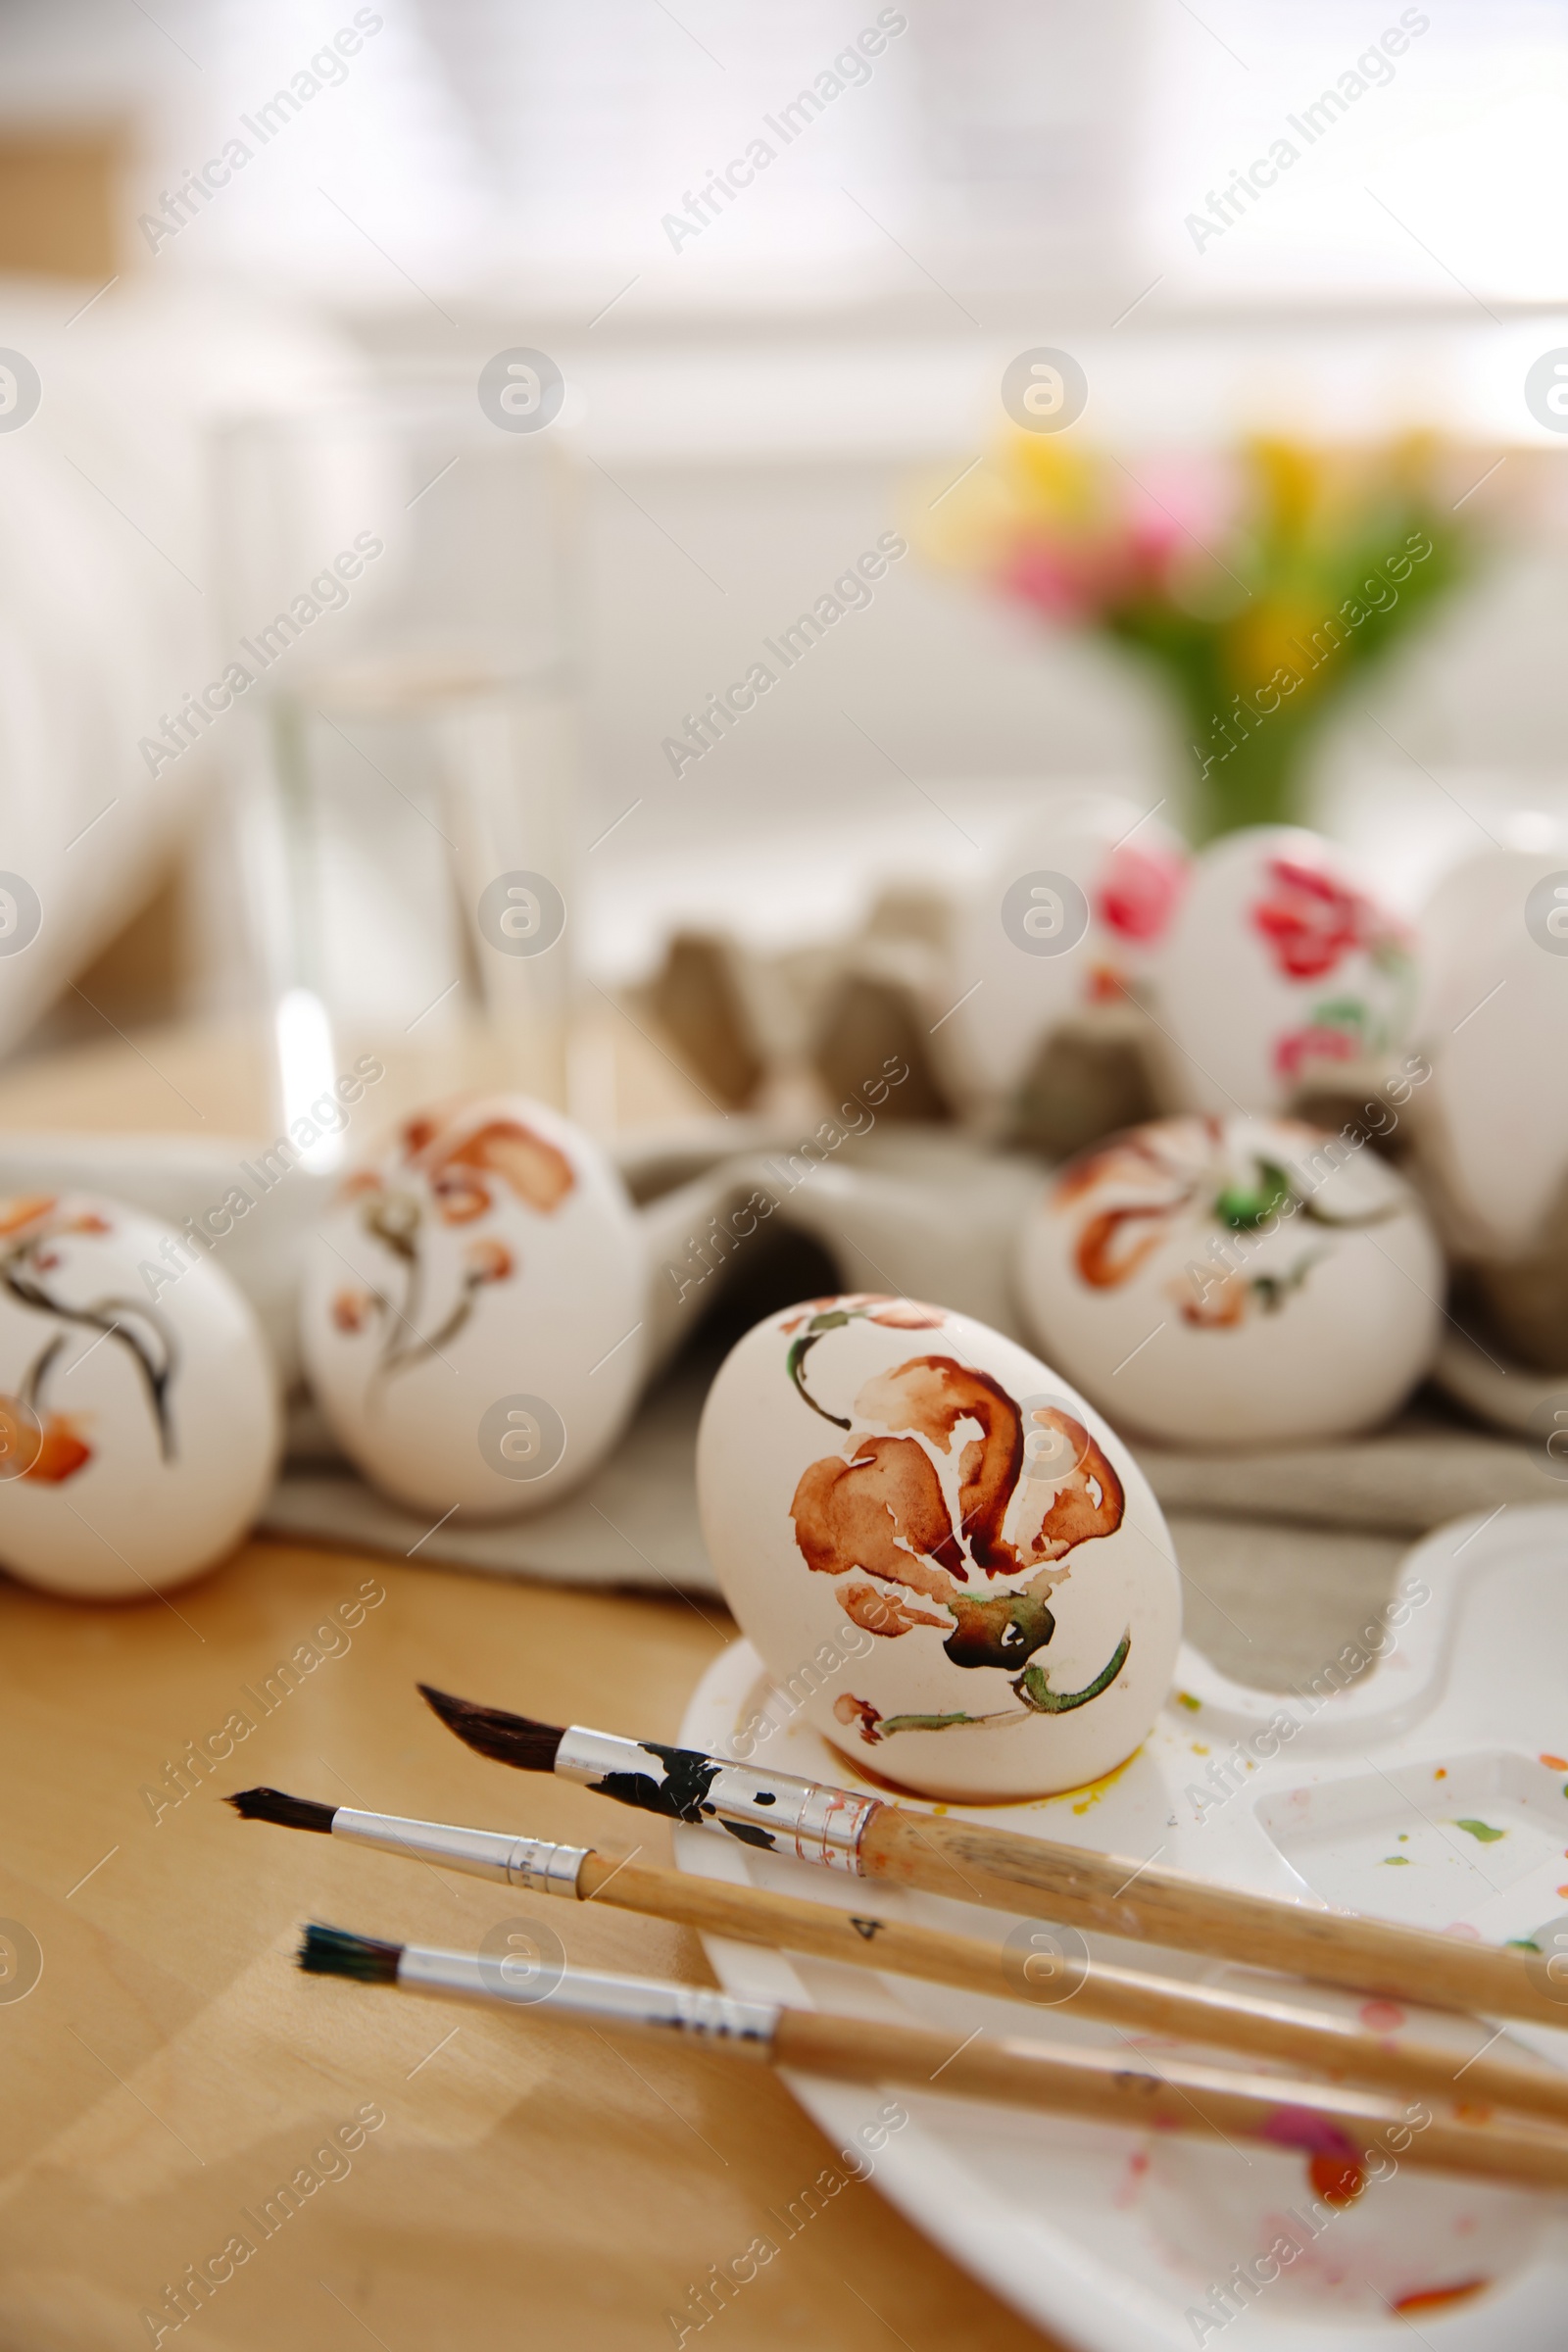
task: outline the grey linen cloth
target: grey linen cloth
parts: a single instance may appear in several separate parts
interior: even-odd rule
[[[1313,1672],[1376,1619],[1405,1549],[1428,1530],[1457,1517],[1556,1496],[1556,1490],[1529,1444],[1446,1420],[1440,1409],[1410,1412],[1379,1434],[1339,1444],[1258,1453],[1176,1453],[1141,1445],[1135,1448],[1167,1516],[1184,1581],[1188,1638],[1237,1681],[1276,1689]],[[262,1528],[276,1536],[342,1544],[442,1566],[603,1588],[639,1587],[697,1594],[718,1593],[698,1522],[693,1465],[696,1426],[712,1366],[687,1357],[657,1377],[626,1436],[593,1477],[562,1504],[520,1522],[464,1527],[460,1514],[437,1526],[385,1500],[338,1461],[297,1458],[311,1444],[307,1428],[296,1435],[296,1456],[263,1513]]]

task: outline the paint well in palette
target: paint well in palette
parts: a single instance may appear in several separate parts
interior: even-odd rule
[[[1349,1777],[1282,1792],[1259,1805],[1257,1817],[1285,1858],[1316,1893],[1338,1906],[1396,1917],[1413,1925],[1446,1928],[1508,1894],[1520,1917],[1506,1932],[1521,1935],[1560,1899],[1568,1800],[1556,1775],[1534,1758],[1495,1752],[1448,1762],[1439,1775],[1430,1764]]]

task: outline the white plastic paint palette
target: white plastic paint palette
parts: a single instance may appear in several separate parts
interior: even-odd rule
[[[1401,1573],[1418,1598],[1392,1653],[1348,1690],[1289,1704],[1301,1727],[1250,1771],[1220,1768],[1282,1712],[1281,1696],[1233,1684],[1184,1647],[1178,1694],[1133,1761],[1093,1788],[1032,1804],[962,1810],[1008,1828],[1145,1857],[1211,1879],[1492,1939],[1525,1936],[1568,1913],[1568,1508],[1544,1504],[1441,1530],[1411,1553]],[[1444,2352],[1557,2352],[1568,2337],[1568,2204],[1402,2168],[1340,2210],[1317,2200],[1302,2157],[1194,2139],[1152,2138],[898,2089],[910,2119],[876,2158],[875,2181],[935,2241],[1057,2339],[1098,2352],[1176,2352],[1218,2337],[1192,2320],[1233,2271],[1286,2235],[1303,2250],[1222,2329],[1226,2352],[1382,2352],[1419,2340]],[[1004,2002],[708,1938],[709,1954],[726,1989],[885,2019],[943,2024],[958,2042],[975,2030],[1104,2043],[1111,2031],[1061,2009]],[[681,1867],[1001,1939],[1013,1923],[996,1914],[806,1869],[695,1830],[676,1832]],[[717,1660],[694,1697],[680,1739],[723,1754],[735,1726],[764,1704],[782,1727],[761,1751],[776,1768],[856,1786],[851,1763],[801,1724],[741,1642]],[[791,2077],[792,2088],[839,2146],[871,2116],[887,2092]],[[1213,1982],[1279,1985],[1235,1967],[1091,1938],[1100,1956]],[[1509,2034],[1553,2063],[1568,2066],[1568,2031],[1513,2027]],[[1456,2068],[1478,2041],[1459,2022],[1427,2015],[1422,2033],[1453,2038]],[[1304,1987],[1291,1996],[1354,2015],[1356,1997]],[[1375,2002],[1365,2022],[1392,2031],[1399,2014]],[[1216,1803],[1199,1797],[1227,1780],[1236,1793]],[[1174,2043],[1134,2042],[1156,2062]]]

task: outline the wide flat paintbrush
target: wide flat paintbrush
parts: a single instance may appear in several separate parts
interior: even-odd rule
[[[577,1727],[560,1728],[442,1693],[421,1683],[421,1692],[449,1729],[476,1751],[522,1770],[552,1773],[666,1819],[724,1831],[746,1843],[856,1875],[1146,1942],[1186,1949],[1425,2005],[1568,2027],[1568,1984],[1556,1983],[1540,1953],[1467,1943],[1447,1936],[1216,1885],[1161,1867],[1154,1859],[1111,1855],[948,1815],[941,1816],[748,1763]]]
[[[947,2095],[995,2101],[1149,2131],[1220,2135],[1386,2171],[1391,2162],[1556,2189],[1568,2188],[1568,2134],[1438,2119],[1417,2102],[1410,2109],[1380,2097],[1265,2076],[1247,2076],[1172,2061],[1154,2071],[1122,2055],[986,2034],[957,2042],[940,2030],[792,2009],[673,1983],[566,1969],[544,1990],[533,1973],[514,1984],[503,1959],[382,1941],[312,1924],[298,1955],[305,1971],[441,1995],[548,2008],[560,2015],[680,2032],[801,2073],[877,2083],[895,2080]]]
[[[717,1935],[1001,1996],[1073,2005],[1074,2012],[1134,2032],[1156,2033],[1427,2097],[1484,2101],[1568,2123],[1568,2078],[1546,2067],[1371,2032],[1342,2016],[1069,1957],[1052,1949],[1010,1951],[973,1937],[854,1912],[762,1888],[712,1881],[586,1849],[491,1832],[328,1805],[259,1787],[226,1798],[242,1817],[318,1833],[538,1892],[606,1903]]]

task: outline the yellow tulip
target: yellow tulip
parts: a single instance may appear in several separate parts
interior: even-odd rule
[[[1249,460],[1261,488],[1266,524],[1288,539],[1298,540],[1305,536],[1323,502],[1330,466],[1323,454],[1284,439],[1259,436],[1248,445]]]

